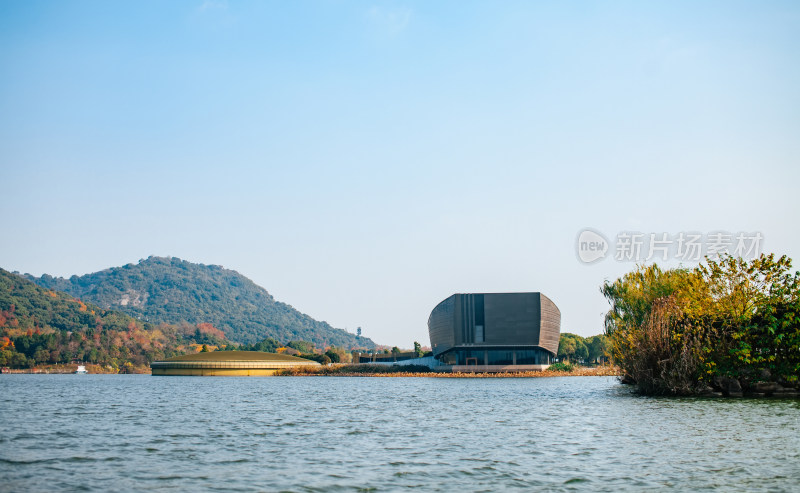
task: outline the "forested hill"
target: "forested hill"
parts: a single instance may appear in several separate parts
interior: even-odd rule
[[[150,257],[135,263],[81,276],[73,276],[67,279],[44,275],[39,278],[27,276],[30,280],[46,288],[62,291],[105,308],[118,310],[145,321],[156,323],[210,323],[223,331],[229,340],[240,343],[254,343],[269,337],[282,341],[301,340],[313,342],[319,347],[333,345],[346,348],[372,348],[376,345],[369,338],[359,337],[303,314],[287,304],[276,301],[267,291],[239,273],[216,265],[195,264],[175,257]]]
[[[98,364],[117,371],[125,371],[135,366],[142,367],[154,360],[191,351],[191,344],[206,344],[217,345],[226,343],[223,334],[209,324],[155,325],[139,321],[125,314],[86,303],[70,295],[41,287],[22,277],[0,269],[0,366],[26,368],[42,364],[81,362]]]

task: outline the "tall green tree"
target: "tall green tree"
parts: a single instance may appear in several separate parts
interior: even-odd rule
[[[341,355],[339,351],[337,351],[333,348],[329,348],[324,354],[332,363],[339,363],[341,360]]]
[[[609,346],[608,337],[602,334],[585,338],[585,343],[588,349],[588,360],[594,363],[599,363],[603,362],[607,359]]]
[[[576,334],[568,333],[562,333],[560,336],[559,347],[557,357],[562,361],[579,362],[585,360],[589,357],[589,351],[584,341],[584,338]]]
[[[297,350],[298,352],[306,354],[315,352],[315,347],[313,343],[307,341],[297,340],[293,340],[288,343],[287,346]]]

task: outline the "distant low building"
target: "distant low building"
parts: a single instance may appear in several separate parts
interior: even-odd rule
[[[434,357],[439,361],[452,367],[452,371],[483,371],[488,372],[542,370],[548,367],[557,354],[560,334],[560,310],[549,298],[538,292],[492,293],[455,294],[442,301],[433,310],[428,320],[428,328]]]
[[[303,366],[321,366],[317,362],[284,354],[270,353],[254,351],[214,351],[189,354],[151,363],[152,375],[177,376],[262,376],[273,375],[277,370]]]
[[[353,363],[372,363],[374,362],[381,363],[399,362],[418,358],[417,353],[410,351],[406,351],[397,353],[357,352],[353,352]]]

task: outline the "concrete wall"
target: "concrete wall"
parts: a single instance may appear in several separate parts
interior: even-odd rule
[[[157,376],[269,376],[274,375],[277,370],[273,369],[233,369],[209,368],[205,369],[201,368],[152,368],[152,375]]]
[[[455,365],[450,367],[450,371],[454,372],[469,373],[514,373],[530,371],[542,371],[547,369],[551,365]]]
[[[444,364],[432,356],[428,356],[426,357],[418,358],[394,362],[379,362],[363,363],[366,364],[377,364],[389,366],[404,366],[415,365],[426,366],[432,369],[438,369],[449,368],[449,365]]]

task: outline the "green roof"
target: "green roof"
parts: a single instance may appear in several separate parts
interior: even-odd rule
[[[174,357],[163,361],[190,361],[194,362],[213,361],[234,361],[283,362],[314,363],[313,361],[306,359],[284,354],[260,352],[258,351],[215,351],[211,352],[200,352]]]

